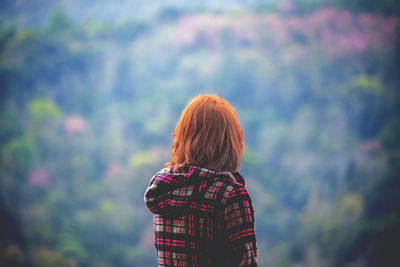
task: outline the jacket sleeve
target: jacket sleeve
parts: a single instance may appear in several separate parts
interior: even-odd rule
[[[157,214],[167,214],[170,210],[172,199],[171,194],[170,185],[172,185],[172,181],[168,177],[161,175],[157,174],[151,179],[149,187],[146,190],[144,196],[144,200],[148,208],[152,213]]]
[[[257,266],[257,247],[254,229],[255,220],[254,216],[254,212],[251,199],[246,189],[242,186],[232,190],[227,199],[224,210],[225,236],[225,241],[231,251],[232,258],[235,262],[235,266]]]

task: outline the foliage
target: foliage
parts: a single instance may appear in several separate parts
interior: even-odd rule
[[[364,1],[358,0],[352,1],[338,0],[333,1],[339,6],[348,8],[354,11],[360,12],[361,11],[377,12],[390,15],[394,15],[399,13],[400,9],[400,2],[397,0],[383,0],[379,1],[369,0],[362,0]]]
[[[30,102],[29,107],[29,113],[31,117],[32,122],[35,124],[39,124],[58,117],[60,116],[60,111],[59,109],[53,102],[41,99],[35,99]]]
[[[0,265],[71,266],[155,266],[152,217],[143,204],[143,193],[150,179],[169,159],[172,133],[180,112],[190,97],[200,93],[219,93],[235,107],[244,131],[246,147],[243,154],[241,171],[254,202],[260,266],[373,266],[383,262],[388,266],[398,266],[399,258],[394,248],[398,247],[400,218],[399,197],[400,121],[398,117],[399,102],[398,51],[400,18],[393,15],[385,17],[394,1],[383,1],[380,7],[370,1],[363,5],[358,1],[333,1],[331,5],[343,7],[337,10],[323,1],[278,2],[274,8],[235,12],[188,12],[183,8],[168,7],[157,12],[154,19],[122,20],[111,23],[100,21],[78,22],[59,9],[50,15],[45,26],[38,28],[26,28],[3,23],[0,32],[0,146],[1,150],[0,191],[0,211],[2,232],[6,233],[0,241]],[[379,13],[362,13],[366,10]]]
[[[51,15],[47,26],[47,30],[52,34],[60,34],[64,33],[70,29],[71,29],[73,24],[72,22],[62,10],[55,10]]]
[[[11,140],[7,143],[3,149],[2,153],[2,157],[8,166],[14,166],[17,168],[27,169],[28,167],[32,166],[39,157],[40,156],[40,152],[33,139],[28,136],[23,136]]]

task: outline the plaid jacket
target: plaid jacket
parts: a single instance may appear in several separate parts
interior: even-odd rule
[[[176,266],[256,266],[257,249],[254,228],[254,213],[251,199],[244,185],[244,181],[239,173],[231,174],[230,172],[206,169],[194,166],[178,168],[167,168],[162,170],[153,177],[145,193],[145,201],[150,211],[154,213],[155,245],[157,252],[159,267]]]

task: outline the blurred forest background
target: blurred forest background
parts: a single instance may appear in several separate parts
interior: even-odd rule
[[[153,243],[152,216],[143,203],[143,195],[150,178],[169,160],[171,135],[181,111],[190,98],[200,93],[218,93],[235,106],[245,134],[245,148],[241,169],[254,202],[260,266],[332,267],[337,266],[400,266],[400,99],[399,52],[400,0],[375,0],[221,1],[163,1],[59,0],[2,0],[0,7],[0,266],[156,266],[156,255]]]

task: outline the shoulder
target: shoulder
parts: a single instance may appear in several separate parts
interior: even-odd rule
[[[228,201],[233,201],[236,199],[250,199],[250,197],[248,192],[244,185],[240,183],[235,180],[226,178],[227,177],[218,177],[218,179],[213,183],[218,185],[219,182],[221,197],[221,203],[224,207]]]

